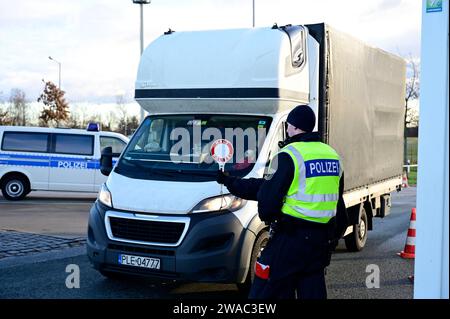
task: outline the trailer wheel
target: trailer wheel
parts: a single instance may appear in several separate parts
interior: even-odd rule
[[[261,254],[268,242],[269,238],[269,233],[267,230],[263,230],[259,235],[253,247],[250,261],[249,270],[247,274],[246,280],[242,283],[237,284],[238,290],[243,294],[248,295],[249,292],[254,279],[255,273],[255,266],[257,259]]]
[[[344,237],[345,243],[347,250],[352,252],[361,251],[364,247],[366,243],[368,234],[368,219],[367,214],[365,208],[361,205],[359,220],[358,224],[354,224],[352,233]]]
[[[5,199],[9,200],[14,201],[22,200],[30,191],[29,181],[25,176],[17,174],[11,174],[11,175],[4,177],[2,182],[0,186],[3,195]]]

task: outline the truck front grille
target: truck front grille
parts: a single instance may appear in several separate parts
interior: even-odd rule
[[[124,241],[145,243],[152,244],[161,244],[174,245],[178,243],[187,225],[183,222],[174,222],[133,219],[109,216],[109,222],[111,231],[113,238]]]

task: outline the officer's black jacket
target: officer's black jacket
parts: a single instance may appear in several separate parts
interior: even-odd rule
[[[337,240],[343,236],[348,224],[348,217],[342,195],[344,190],[344,174],[340,177],[339,192],[339,197],[336,216],[327,224],[321,224],[299,219],[282,213],[283,200],[288,191],[293,179],[295,168],[292,158],[284,152],[280,152],[271,162],[277,162],[275,174],[259,179],[255,178],[245,179],[230,176],[225,178],[225,185],[232,194],[243,199],[258,201],[258,211],[260,219],[268,224],[277,220],[280,225],[280,229],[271,241],[276,243],[272,243],[272,250],[277,251],[278,257],[285,251],[288,256],[288,261],[283,262],[283,265],[274,265],[276,273],[274,277],[280,277],[289,273],[301,271],[310,272],[326,267],[329,263],[330,255],[323,252],[334,250],[337,244]],[[292,137],[283,142],[283,147],[294,142],[315,142],[320,141],[319,133],[302,133]],[[327,247],[323,249],[316,249],[320,246]],[[311,246],[311,240],[315,242]],[[293,248],[289,242],[293,242]],[[268,245],[265,250],[270,249]],[[313,245],[317,248],[312,249]]]
[[[283,200],[289,189],[292,182],[295,169],[292,159],[287,153],[281,151],[273,161],[277,161],[277,168],[274,174],[266,179],[262,178],[258,178],[242,179],[234,177],[227,177],[225,185],[232,194],[238,197],[249,200],[258,200],[258,211],[260,219],[268,223],[279,219],[283,216],[280,209],[283,205]],[[339,199],[337,208],[336,223],[336,237],[340,238],[343,234],[348,224],[348,219],[343,198],[344,184],[344,174],[341,175],[339,187]],[[283,142],[283,147],[291,143],[298,142],[316,142],[321,140],[317,132],[300,134],[292,137]]]

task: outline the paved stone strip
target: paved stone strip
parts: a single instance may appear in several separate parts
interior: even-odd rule
[[[8,257],[21,256],[37,253],[48,252],[54,250],[58,250],[81,246],[85,245],[87,239],[83,237],[67,238],[29,233],[13,231],[14,230],[0,230],[0,259]]]

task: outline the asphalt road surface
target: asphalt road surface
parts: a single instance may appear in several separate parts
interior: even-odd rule
[[[38,234],[59,236],[64,237],[77,237],[86,235],[87,224],[90,207],[95,200],[97,194],[93,193],[75,193],[53,192],[31,192],[23,201],[14,202],[5,200],[0,193],[0,230],[3,229],[13,230]]]
[[[231,284],[188,283],[170,281],[166,282],[137,279],[117,280],[106,279],[92,268],[85,254],[85,246],[65,244],[52,246],[45,252],[29,252],[25,254],[0,258],[0,298],[78,298],[130,298],[173,299],[177,298],[194,299],[246,299],[245,295],[239,293],[235,285]],[[327,272],[328,298],[333,299],[409,299],[413,297],[413,285],[407,277],[413,274],[414,260],[403,259],[396,255],[404,248],[411,210],[416,204],[416,188],[411,187],[393,195],[391,214],[384,219],[374,218],[374,230],[370,232],[366,246],[363,251],[356,253],[347,252],[342,241],[334,254]],[[0,229],[9,239],[10,234],[17,236],[24,232],[29,236],[41,236],[50,242],[52,237],[57,241],[84,238],[89,208],[96,195],[40,193],[31,193],[26,200],[19,202],[7,202],[0,195]],[[66,271],[67,265],[77,265],[80,270],[80,288],[66,288],[66,280],[69,275]],[[379,289],[375,280],[370,280],[379,269]],[[366,280],[375,287],[367,289]],[[0,248],[3,243],[0,235]]]

